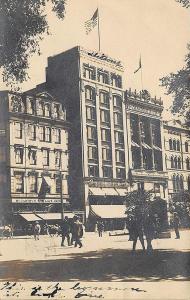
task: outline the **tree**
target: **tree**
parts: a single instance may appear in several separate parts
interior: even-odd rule
[[[185,64],[183,68],[175,73],[173,73],[173,72],[166,76],[160,79],[161,83],[161,85],[165,87],[168,95],[173,95],[174,99],[173,104],[171,110],[174,113],[178,113],[186,118],[187,125],[190,121],[190,108],[189,110],[190,104],[190,44],[187,45],[188,52],[186,56],[185,57]],[[174,0],[177,2],[181,4],[182,4],[182,6],[186,8],[190,8],[190,0]]]
[[[11,85],[13,85],[16,81],[21,83],[28,78],[29,57],[35,53],[40,54],[40,49],[39,42],[43,39],[45,34],[49,34],[49,28],[47,18],[45,11],[47,4],[51,2],[52,10],[60,19],[64,19],[66,0],[1,0],[0,3],[0,68],[3,68],[3,81]]]
[[[178,73],[171,73],[168,75],[160,79],[161,81],[161,85],[165,87],[167,90],[167,94],[169,95],[170,94],[174,96],[174,99],[172,108],[172,112],[176,112],[185,115],[186,119],[190,121],[190,112],[188,108],[190,107],[190,54],[190,44],[188,44],[188,51],[189,51],[185,58],[185,66],[180,70],[176,72]]]
[[[177,212],[178,214],[182,225],[186,226],[190,226],[190,193],[187,191],[182,191],[176,194],[172,197],[172,201],[170,202],[169,211],[172,213]]]

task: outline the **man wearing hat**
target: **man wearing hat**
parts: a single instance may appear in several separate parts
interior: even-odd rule
[[[39,236],[41,229],[41,227],[38,221],[36,221],[34,225],[34,238],[35,240],[39,240]]]

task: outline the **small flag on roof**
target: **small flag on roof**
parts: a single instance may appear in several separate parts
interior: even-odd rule
[[[97,8],[93,15],[91,19],[87,20],[85,23],[86,34],[89,34],[96,25],[97,25],[98,21],[98,16],[99,18],[98,13],[98,8]]]

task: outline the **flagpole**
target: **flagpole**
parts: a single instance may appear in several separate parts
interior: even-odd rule
[[[142,70],[143,68],[142,63],[141,56],[140,54],[141,66],[141,88],[143,92],[143,74]]]
[[[99,48],[99,53],[101,48],[100,47],[101,44],[100,43],[100,19],[99,8],[99,4],[98,7],[98,34]]]

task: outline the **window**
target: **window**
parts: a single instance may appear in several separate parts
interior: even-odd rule
[[[23,159],[24,149],[20,147],[17,148],[16,146],[15,151],[15,160],[16,164],[23,164]]]
[[[84,70],[84,74],[83,72],[84,77],[91,80],[95,80],[96,78],[96,71],[94,67],[90,68],[91,67],[85,67]]]
[[[36,140],[36,126],[34,125],[29,125],[30,131],[30,139],[32,140]]]
[[[171,160],[171,168],[172,168],[176,167],[174,165],[174,159],[172,155]]]
[[[173,187],[173,191],[176,192],[177,190],[176,177],[176,175],[173,175],[172,180]]]
[[[51,142],[51,128],[47,127],[45,129],[45,141],[47,142]]]
[[[96,127],[87,126],[87,138],[90,140],[96,140],[97,136],[96,131]]]
[[[154,193],[160,193],[160,184],[158,183],[154,183]]]
[[[113,86],[120,88],[122,88],[122,79],[120,75],[117,75],[112,73],[111,76],[111,81]]]
[[[15,188],[15,192],[18,193],[24,193],[24,174],[22,173],[16,173],[15,175],[14,173]]]
[[[105,84],[109,84],[109,76],[108,72],[106,72],[98,71],[98,81]]]
[[[178,160],[176,156],[174,159],[174,168],[177,169],[178,167]]]
[[[94,88],[90,86],[86,86],[85,89],[85,99],[88,100],[95,101],[96,99],[96,93]]]
[[[186,169],[189,170],[190,170],[190,159],[188,157],[186,160]]]
[[[110,105],[109,97],[109,93],[104,91],[100,91],[99,96],[100,100],[100,104],[105,105],[103,106],[109,107]]]
[[[113,103],[114,107],[121,108],[122,108],[122,98],[118,95],[113,95]]]
[[[33,174],[35,175],[30,175],[29,178],[29,191],[33,193],[37,193],[37,175]]]
[[[110,130],[108,129],[101,129],[101,137],[102,141],[106,142],[110,142],[111,141],[111,137]]]
[[[157,128],[155,124],[152,124],[151,127],[152,139],[153,145],[157,145],[158,133]]]
[[[15,137],[21,139],[22,139],[23,135],[23,124],[21,123],[17,123],[19,122],[15,123]]]
[[[188,152],[188,142],[186,140],[185,145],[185,152]]]
[[[30,99],[28,99],[28,111],[26,111],[30,114],[35,114],[35,105],[34,100]]]
[[[44,129],[46,129],[42,126],[40,126],[39,129],[39,137],[40,141],[44,141]]]
[[[55,118],[59,118],[59,110],[60,106],[57,104],[58,105],[54,105],[54,116]]]
[[[38,110],[37,108],[38,112],[38,115],[43,116],[44,114],[44,103],[43,102],[39,102],[38,105]]]
[[[56,193],[59,194],[61,193],[61,178],[60,177],[56,177],[55,179]]]
[[[103,166],[103,177],[108,178],[112,178],[112,167],[107,166]]]
[[[177,164],[179,170],[180,168],[181,170],[181,158],[179,156],[178,161],[178,166]]]
[[[109,111],[105,110],[101,110],[100,112],[101,120],[102,123],[106,123],[109,124],[110,122],[110,115]]]
[[[55,150],[55,165],[56,167],[60,167],[61,165],[61,151],[57,150],[56,152]]]
[[[143,154],[143,168],[147,170],[148,168],[148,155],[145,151]]]
[[[107,148],[102,148],[102,160],[105,161],[111,161],[112,159],[112,153],[111,149]]]
[[[173,144],[171,139],[169,139],[169,150],[173,150]]]
[[[45,104],[44,107],[44,116],[49,117],[50,117],[50,105],[49,104]]]
[[[124,143],[124,136],[123,132],[115,131],[115,143],[122,144]]]
[[[37,150],[33,149],[29,149],[29,160],[31,165],[36,165],[37,163]]]
[[[176,146],[178,152],[179,150],[180,152],[180,141],[178,139],[177,144],[177,148]]]
[[[96,111],[94,107],[86,107],[86,119],[89,120],[96,120]]]
[[[174,192],[178,192],[182,190],[184,190],[184,185],[183,176],[181,175],[182,176],[177,175],[173,175],[172,180],[173,186],[173,190]]]
[[[177,148],[176,140],[173,140],[173,150],[175,150],[176,152]]]
[[[97,148],[92,146],[88,146],[88,159],[97,159],[98,157]]]
[[[125,161],[125,155],[124,151],[118,150],[116,150],[116,162],[119,163],[124,163]]]
[[[123,125],[123,121],[122,114],[118,113],[114,113],[114,124],[120,126],[122,126]]]
[[[98,177],[98,166],[94,165],[89,165],[88,168],[88,176],[91,177]]]
[[[60,144],[61,142],[61,130],[59,129],[55,129],[54,133],[55,135],[55,143]]]
[[[126,175],[125,170],[124,168],[116,168],[116,177],[121,179],[125,179]]]
[[[43,165],[45,166],[49,166],[49,149],[44,149],[42,150],[43,154]]]

